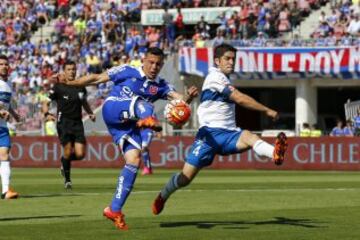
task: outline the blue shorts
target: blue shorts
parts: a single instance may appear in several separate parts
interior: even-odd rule
[[[142,144],[142,148],[148,147],[150,144],[154,134],[153,131],[154,130],[148,129],[142,129],[141,132]]]
[[[10,148],[11,146],[11,144],[9,132],[8,128],[2,127],[0,127],[0,147],[5,147]]]
[[[108,97],[104,104],[102,109],[102,113],[104,121],[107,126],[108,130],[112,137],[114,142],[119,145],[124,154],[127,151],[133,149],[142,149],[142,139],[140,129],[136,127],[136,119],[144,117],[153,113],[153,109],[149,110],[149,108],[153,107],[151,103],[144,102],[143,100],[126,98],[124,99],[116,97]]]
[[[237,130],[230,130],[219,128],[215,128],[203,127],[199,129],[199,130],[186,158],[186,162],[198,168],[205,167],[211,165],[216,154],[223,155],[227,155],[237,153],[241,151],[236,147],[236,144],[241,135],[242,131],[241,129]]]

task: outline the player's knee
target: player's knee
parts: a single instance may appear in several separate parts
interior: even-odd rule
[[[134,166],[139,167],[141,161],[141,157],[139,156],[135,156],[137,157],[134,157],[126,159],[126,164],[130,164]]]

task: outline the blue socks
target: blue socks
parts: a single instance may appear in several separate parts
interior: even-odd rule
[[[151,168],[151,166],[150,155],[148,151],[144,151],[142,152],[142,156],[143,162],[145,167],[150,168]]]
[[[122,208],[126,201],[126,200],[130,193],[132,189],[137,175],[138,167],[130,164],[125,164],[124,168],[123,168],[121,173],[119,176],[117,188],[111,204],[111,210],[115,212],[119,212]]]

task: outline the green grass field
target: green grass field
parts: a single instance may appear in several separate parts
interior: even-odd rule
[[[204,239],[228,240],[229,239],[303,240],[316,239],[360,239],[360,231],[358,227],[360,220],[360,177],[358,172],[262,171],[205,170],[201,173],[190,187],[178,192],[168,201],[163,213],[159,216],[153,216],[151,212],[151,204],[158,192],[175,170],[156,170],[154,175],[144,177],[139,175],[132,194],[129,198],[124,210],[130,230],[126,232],[117,230],[110,221],[102,217],[102,209],[109,204],[116,184],[118,169],[73,169],[74,190],[70,191],[64,190],[58,169],[13,169],[12,185],[22,196],[16,200],[4,200],[0,202],[0,239],[9,240],[32,239],[36,240],[65,239],[87,240],[96,239],[189,239],[193,240]]]

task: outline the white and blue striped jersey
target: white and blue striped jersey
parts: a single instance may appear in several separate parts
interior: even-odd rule
[[[205,79],[203,84],[201,97],[199,106],[197,112],[199,120],[200,127],[222,128],[230,130],[237,130],[240,129],[236,127],[235,114],[235,103],[229,99],[228,100],[228,95],[224,93],[227,87],[231,85],[231,80],[217,68],[213,67],[209,69],[209,73]]]
[[[11,89],[8,83],[7,82],[0,79],[0,109],[9,110],[11,99]],[[0,118],[0,128],[7,128],[7,123],[5,120]]]

